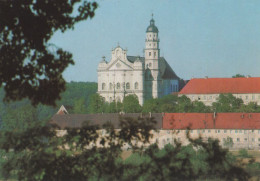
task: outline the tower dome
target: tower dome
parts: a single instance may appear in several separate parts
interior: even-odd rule
[[[151,32],[158,33],[158,29],[155,25],[154,22],[155,22],[153,18],[150,20],[150,24],[147,28],[146,32]]]

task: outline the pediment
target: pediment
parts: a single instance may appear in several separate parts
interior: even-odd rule
[[[133,68],[130,64],[130,61],[128,65],[126,62],[125,62],[119,59],[115,61],[106,69],[109,70],[133,70]]]

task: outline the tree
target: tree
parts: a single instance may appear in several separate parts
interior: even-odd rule
[[[233,78],[237,78],[244,77],[246,76],[241,74],[237,74],[233,76],[231,77]]]
[[[235,112],[239,110],[239,109],[243,104],[243,100],[239,98],[234,97],[231,93],[227,94],[220,94],[217,101],[212,104],[212,108],[214,111],[221,112]]]
[[[5,179],[10,178],[11,174],[15,172],[17,180],[118,180],[191,180],[212,178],[216,177],[222,180],[248,180],[249,175],[230,158],[227,150],[220,147],[218,140],[211,140],[204,142],[200,139],[190,140],[191,145],[183,147],[179,142],[175,141],[174,145],[166,145],[163,149],[159,149],[157,145],[153,144],[146,148],[146,146],[152,136],[151,132],[155,123],[153,119],[149,118],[139,118],[137,119],[121,117],[120,124],[120,130],[115,130],[112,125],[107,123],[102,128],[106,130],[106,134],[99,134],[101,128],[97,125],[92,125],[87,122],[84,123],[81,128],[66,128],[67,134],[61,137],[57,136],[56,131],[58,127],[36,123],[25,130],[17,132],[9,131],[0,132],[0,149],[7,153],[11,153],[2,166],[1,171]],[[123,144],[129,144],[135,146],[134,142],[143,144],[135,147],[135,153],[140,153],[140,158],[138,162],[124,162],[120,157]]]
[[[97,94],[93,94],[90,98],[90,103],[88,107],[90,113],[99,113],[104,112],[104,108],[105,102],[103,97],[96,93]]]
[[[232,138],[228,136],[227,139],[224,140],[224,146],[228,148],[232,148],[234,144],[233,139]]]
[[[87,113],[87,107],[86,107],[84,98],[80,98],[80,99],[74,101],[74,105],[73,110],[74,114],[80,114]]]
[[[191,112],[192,108],[192,103],[191,101],[187,96],[183,95],[180,97],[178,97],[176,109],[176,112],[182,112],[180,113],[187,112]]]
[[[138,98],[136,95],[129,95],[125,97],[123,101],[123,111],[127,113],[137,113],[141,112],[141,107],[139,103]]]
[[[192,102],[192,112],[203,113],[211,112],[210,107],[205,105],[203,102],[199,101],[195,100],[197,101]]]
[[[10,107],[7,109],[7,113],[3,116],[2,121],[1,130],[6,130],[17,131],[26,130],[32,124],[38,120],[37,111],[37,109],[29,104],[28,104],[18,108],[13,109],[15,108]]]
[[[73,64],[72,54],[50,44],[48,42],[55,32],[60,31],[64,32],[68,29],[73,29],[75,24],[88,18],[92,18],[97,7],[97,3],[78,0],[50,0],[46,1],[38,0],[29,0],[25,1],[19,0],[1,0],[0,3],[0,86],[3,86],[6,93],[4,100],[8,101],[13,100],[20,100],[27,97],[35,105],[39,103],[50,105],[55,105],[55,100],[60,98],[60,93],[65,90],[65,82],[62,76],[62,73],[68,65]]]
[[[151,112],[156,113],[160,112],[159,106],[159,102],[158,99],[148,99],[150,100],[146,100],[144,103],[143,108],[143,112],[146,113]]]

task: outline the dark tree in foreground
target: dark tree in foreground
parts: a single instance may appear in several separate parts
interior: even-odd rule
[[[6,101],[15,100],[19,100],[23,98],[29,98],[33,104],[43,103],[49,105],[55,105],[55,100],[60,98],[60,93],[65,90],[65,82],[62,76],[62,73],[68,65],[73,64],[72,54],[61,49],[49,44],[48,42],[55,32],[60,30],[64,32],[68,29],[73,29],[74,25],[79,22],[85,20],[94,16],[94,12],[97,7],[97,3],[84,0],[1,0],[0,3],[0,86],[4,87],[6,93],[5,98]]]
[[[56,127],[37,124],[29,126],[26,130],[8,131],[1,132],[0,139],[0,146],[2,162],[1,173],[6,180],[12,176],[19,180],[44,180],[48,181],[71,180],[154,180],[191,180],[211,178],[217,178],[223,180],[248,180],[249,176],[244,170],[237,165],[235,160],[229,159],[228,150],[221,148],[217,140],[210,140],[204,143],[200,139],[191,141],[191,145],[185,147],[175,140],[175,145],[166,145],[163,149],[159,149],[156,144],[149,146],[147,144],[152,136],[151,131],[155,123],[153,119],[145,118],[134,119],[132,118],[124,118],[120,124],[121,130],[115,130],[112,125],[107,124],[103,127],[106,131],[100,131],[100,126],[92,125],[87,122],[79,129],[66,128],[67,133],[63,136],[57,136]],[[121,159],[122,149],[128,143],[133,149],[134,153],[140,155],[137,161],[124,161]]]

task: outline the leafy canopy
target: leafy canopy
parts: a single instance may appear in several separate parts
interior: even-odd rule
[[[48,42],[55,32],[60,31],[64,32],[68,29],[73,29],[75,24],[88,18],[92,18],[97,7],[97,3],[84,0],[2,0],[0,3],[0,86],[3,86],[6,93],[5,98],[6,101],[15,100],[20,100],[27,97],[35,105],[39,103],[50,105],[55,105],[55,100],[60,98],[60,93],[65,90],[65,82],[62,76],[62,73],[68,65],[73,64],[72,54],[48,43]]]

